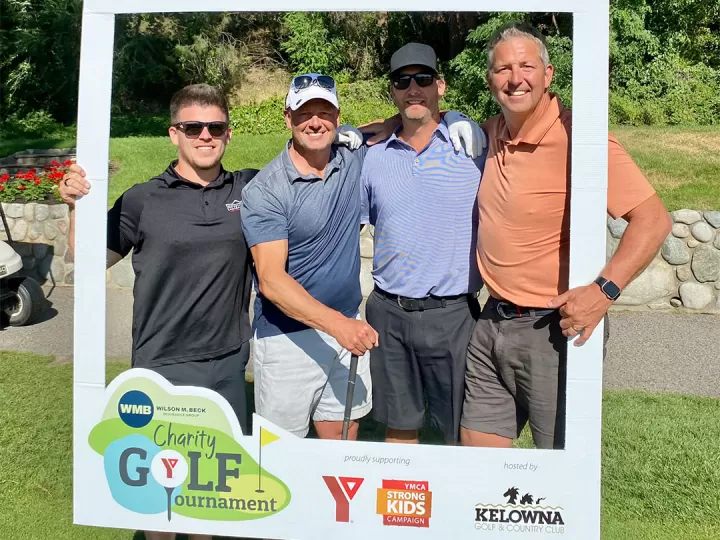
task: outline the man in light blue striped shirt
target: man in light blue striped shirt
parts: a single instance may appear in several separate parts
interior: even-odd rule
[[[366,156],[362,171],[363,195],[361,220],[375,226],[375,248],[373,266],[375,289],[368,299],[366,310],[367,322],[379,332],[379,346],[371,352],[371,372],[374,389],[374,418],[386,426],[386,442],[418,442],[418,431],[423,425],[427,406],[430,418],[443,432],[447,444],[457,443],[463,398],[466,350],[478,312],[477,293],[481,287],[475,252],[477,224],[476,198],[486,153],[475,159],[453,149],[446,124],[441,118],[438,103],[445,90],[445,83],[438,74],[435,52],[430,46],[412,43],[398,50],[391,59],[391,93],[403,123],[389,139],[372,147]]]

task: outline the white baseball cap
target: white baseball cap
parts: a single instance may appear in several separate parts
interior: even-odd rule
[[[330,76],[314,73],[297,76],[293,78],[286,99],[286,107],[294,111],[301,107],[310,100],[317,99],[323,99],[339,109],[339,106],[335,82]]]

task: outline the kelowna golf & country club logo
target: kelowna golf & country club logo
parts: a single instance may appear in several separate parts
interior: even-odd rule
[[[377,500],[376,513],[383,516],[383,525],[390,526],[399,526],[428,528],[431,515],[432,501],[432,493],[429,489],[429,481],[382,480],[382,488],[377,489]]]
[[[521,496],[517,487],[510,487],[502,496],[508,499],[506,504],[476,504],[475,509],[475,526],[476,530],[526,533],[530,532],[552,534],[565,534],[565,521],[562,507],[544,505],[545,497],[534,497],[531,493],[526,493]]]
[[[221,406],[210,398],[192,393],[171,394],[154,380],[142,374],[134,374],[122,379],[109,398],[100,422],[95,425],[88,438],[89,446],[102,457],[106,481],[114,501],[127,510],[141,514],[162,514],[170,522],[174,514],[202,520],[237,521],[261,519],[278,513],[289,505],[291,497],[288,487],[279,479],[262,468],[262,447],[280,438],[261,426],[259,437],[236,440],[228,417]],[[238,442],[258,444],[258,462]]]

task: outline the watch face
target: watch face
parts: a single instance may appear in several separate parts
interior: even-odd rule
[[[602,287],[603,290],[608,297],[614,300],[620,296],[620,291],[619,287],[610,281],[606,281]]]

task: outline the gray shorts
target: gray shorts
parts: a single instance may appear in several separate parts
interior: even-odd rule
[[[497,308],[497,302],[491,298],[487,302],[475,327],[467,352],[466,389],[461,426],[470,430],[498,435],[509,438],[517,438],[528,421],[537,448],[558,449],[564,448],[567,340],[559,325],[560,315],[557,311],[532,313],[523,313],[522,317],[517,317],[517,310]],[[609,330],[605,319],[605,339]]]
[[[254,345],[255,408],[258,414],[291,433],[300,437],[306,436],[309,430],[310,421],[343,421],[345,408],[351,353],[342,347],[333,337],[315,329],[307,329],[290,333],[258,338],[256,333]],[[357,376],[350,419],[358,419],[368,414],[372,407],[372,382],[370,376],[369,353],[358,358]]]

